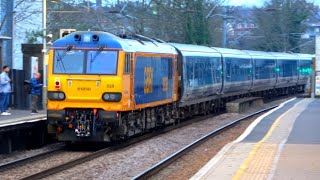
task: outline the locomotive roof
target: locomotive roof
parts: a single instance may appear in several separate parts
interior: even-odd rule
[[[70,45],[74,46],[77,48],[96,48],[105,47],[111,49],[116,49],[123,50],[129,52],[137,52],[156,53],[177,54],[176,50],[171,46],[165,43],[159,43],[154,41],[152,42],[148,41],[144,41],[129,39],[124,39],[110,33],[98,31],[77,31],[66,36],[54,42],[51,47],[52,49],[59,48],[64,48]],[[98,40],[94,40],[93,35],[98,36]],[[75,36],[80,36],[81,38],[77,40]]]

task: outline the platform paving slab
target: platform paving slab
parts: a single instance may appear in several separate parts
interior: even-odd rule
[[[244,140],[236,141],[227,145],[192,178],[192,180],[201,179],[278,179],[319,179],[320,175],[320,141],[319,128],[314,127],[320,127],[320,99],[297,99],[287,103],[281,108],[264,117],[248,135]]]
[[[44,120],[46,117],[46,111],[39,111],[39,113],[37,114],[32,115],[31,112],[32,111],[22,110],[12,110],[10,111],[11,115],[7,116],[1,116],[0,114],[0,127],[3,127],[13,125],[18,123],[22,123],[31,121],[36,120]]]

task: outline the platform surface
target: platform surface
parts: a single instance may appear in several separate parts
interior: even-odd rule
[[[293,99],[281,104],[279,107],[268,112],[256,119],[240,137],[235,141],[226,145],[222,150],[191,178],[193,180],[207,180],[216,179],[220,180],[229,179],[250,179],[254,180],[259,179],[293,180],[310,179],[320,179],[320,99]]]
[[[24,123],[28,123],[38,121],[45,120],[46,118],[46,111],[39,111],[39,114],[31,115],[30,112],[32,111],[20,110],[12,110],[9,112],[13,115],[7,116],[1,116],[0,114],[0,128],[3,127],[15,125]]]

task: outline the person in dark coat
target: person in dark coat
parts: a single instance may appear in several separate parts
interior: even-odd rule
[[[34,77],[31,80],[31,100],[32,104],[31,102],[32,109],[31,114],[37,114],[38,106],[37,106],[39,98],[41,94],[41,90],[42,84],[39,83],[39,78],[40,80],[41,74],[39,73],[35,73]]]

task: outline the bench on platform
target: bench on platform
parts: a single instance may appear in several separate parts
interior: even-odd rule
[[[246,112],[249,108],[254,107],[261,107],[263,104],[263,98],[261,97],[248,97],[246,98],[238,99],[227,103],[226,106],[227,112],[230,113],[242,113]]]

